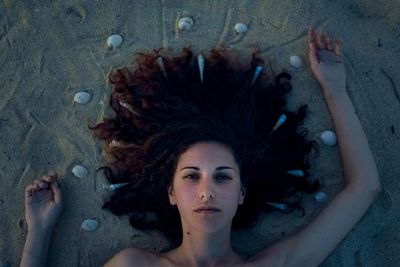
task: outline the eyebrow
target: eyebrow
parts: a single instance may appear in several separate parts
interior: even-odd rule
[[[216,170],[217,171],[226,169],[230,169],[234,171],[236,171],[232,168],[227,166],[219,166],[221,167],[217,167]],[[189,166],[185,167],[179,170],[181,171],[185,169],[191,169],[200,170],[200,168],[193,166]]]

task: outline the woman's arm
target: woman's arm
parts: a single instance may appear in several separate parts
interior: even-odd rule
[[[311,224],[301,231],[270,246],[254,258],[254,262],[261,263],[274,257],[275,266],[316,266],[322,262],[346,236],[367,211],[381,189],[377,168],[366,137],[345,87],[345,74],[340,43],[337,39],[335,49],[332,39],[328,40],[320,33],[316,42],[315,31],[311,26],[309,33],[310,62],[312,71],[322,87],[326,103],[332,119],[337,136],[342,164],[345,178],[345,188],[333,198],[333,199]]]
[[[28,227],[28,232],[20,264],[21,267],[31,267],[46,266],[47,256],[49,248],[51,233],[62,209],[62,201],[61,192],[57,184],[57,174],[54,172],[49,172],[49,175],[42,176],[42,178],[33,182],[33,184],[28,185],[25,190],[25,215]]]
[[[29,267],[38,266],[46,266],[47,257],[51,235],[51,232],[29,232],[28,232],[21,260],[20,266],[31,266]]]

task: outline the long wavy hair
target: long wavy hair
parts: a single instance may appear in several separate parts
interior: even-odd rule
[[[290,212],[295,209],[305,210],[300,206],[302,193],[314,193],[320,186],[318,180],[310,181],[308,157],[313,148],[318,152],[316,141],[306,139],[308,132],[302,126],[307,105],[303,105],[295,112],[287,110],[285,97],[292,88],[289,82],[291,77],[285,70],[276,75],[272,69],[265,65],[257,49],[253,52],[249,66],[244,66],[232,52],[221,47],[212,49],[208,55],[195,56],[191,48],[183,48],[180,55],[173,57],[162,49],[136,54],[135,66],[112,70],[108,78],[112,88],[109,104],[115,112],[115,117],[104,118],[102,122],[89,126],[95,137],[102,141],[105,166],[100,167],[111,184],[128,183],[115,191],[103,206],[116,215],[129,214],[131,225],[138,229],[158,229],[173,241],[180,242],[182,235],[180,216],[176,206],[169,205],[167,188],[171,184],[179,156],[195,143],[203,141],[214,141],[223,144],[231,150],[240,168],[241,181],[246,191],[245,203],[239,206],[232,225],[233,229],[252,226],[260,213],[276,210]],[[259,65],[264,67],[262,76],[254,76],[255,70],[260,71]]]

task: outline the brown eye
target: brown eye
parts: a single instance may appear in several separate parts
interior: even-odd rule
[[[219,181],[225,181],[233,179],[229,176],[224,174],[217,174],[215,177],[216,180]]]
[[[188,175],[187,175],[183,177],[184,179],[193,180],[197,180],[198,178],[198,176],[194,174],[190,174]]]

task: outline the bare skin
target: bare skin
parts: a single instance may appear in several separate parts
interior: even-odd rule
[[[337,137],[345,181],[345,188],[336,195],[316,218],[302,230],[287,238],[274,243],[249,259],[243,259],[232,250],[230,244],[230,227],[229,220],[217,225],[214,231],[208,232],[188,219],[187,227],[194,233],[190,240],[184,240],[181,246],[165,254],[157,254],[134,248],[128,248],[121,251],[105,264],[106,267],[117,266],[318,266],[346,236],[366,212],[380,191],[381,186],[375,162],[366,137],[346,90],[346,76],[340,40],[327,37],[321,32],[317,34],[311,25],[308,35],[309,60],[312,73],[321,86],[330,115],[332,119]],[[27,187],[25,197],[26,218],[28,225],[28,236],[20,266],[45,266],[50,235],[62,207],[61,193],[55,182],[57,177],[54,172],[51,176],[44,176]],[[211,180],[213,167],[212,162],[205,162],[199,170],[201,174],[196,182],[198,204],[213,200],[218,205],[223,205],[218,201],[218,195],[225,193],[238,197],[236,204],[240,204],[240,189],[222,188]],[[224,164],[230,164],[234,169],[234,164],[230,162],[228,152],[214,144],[214,148],[220,152],[225,160]],[[207,259],[207,244],[212,245],[223,240],[216,248],[217,252]],[[179,185],[174,183],[173,191],[169,191],[171,196],[180,196]],[[171,204],[179,203],[179,199],[171,198]],[[200,152],[201,148],[197,147],[195,151]]]
[[[20,265],[21,267],[34,266],[46,266],[47,257],[51,235],[51,233],[63,207],[61,192],[57,183],[57,174],[53,171],[49,171],[47,175],[43,175],[40,179],[36,179],[33,183],[27,186],[25,190],[25,215],[28,228],[28,233]]]

